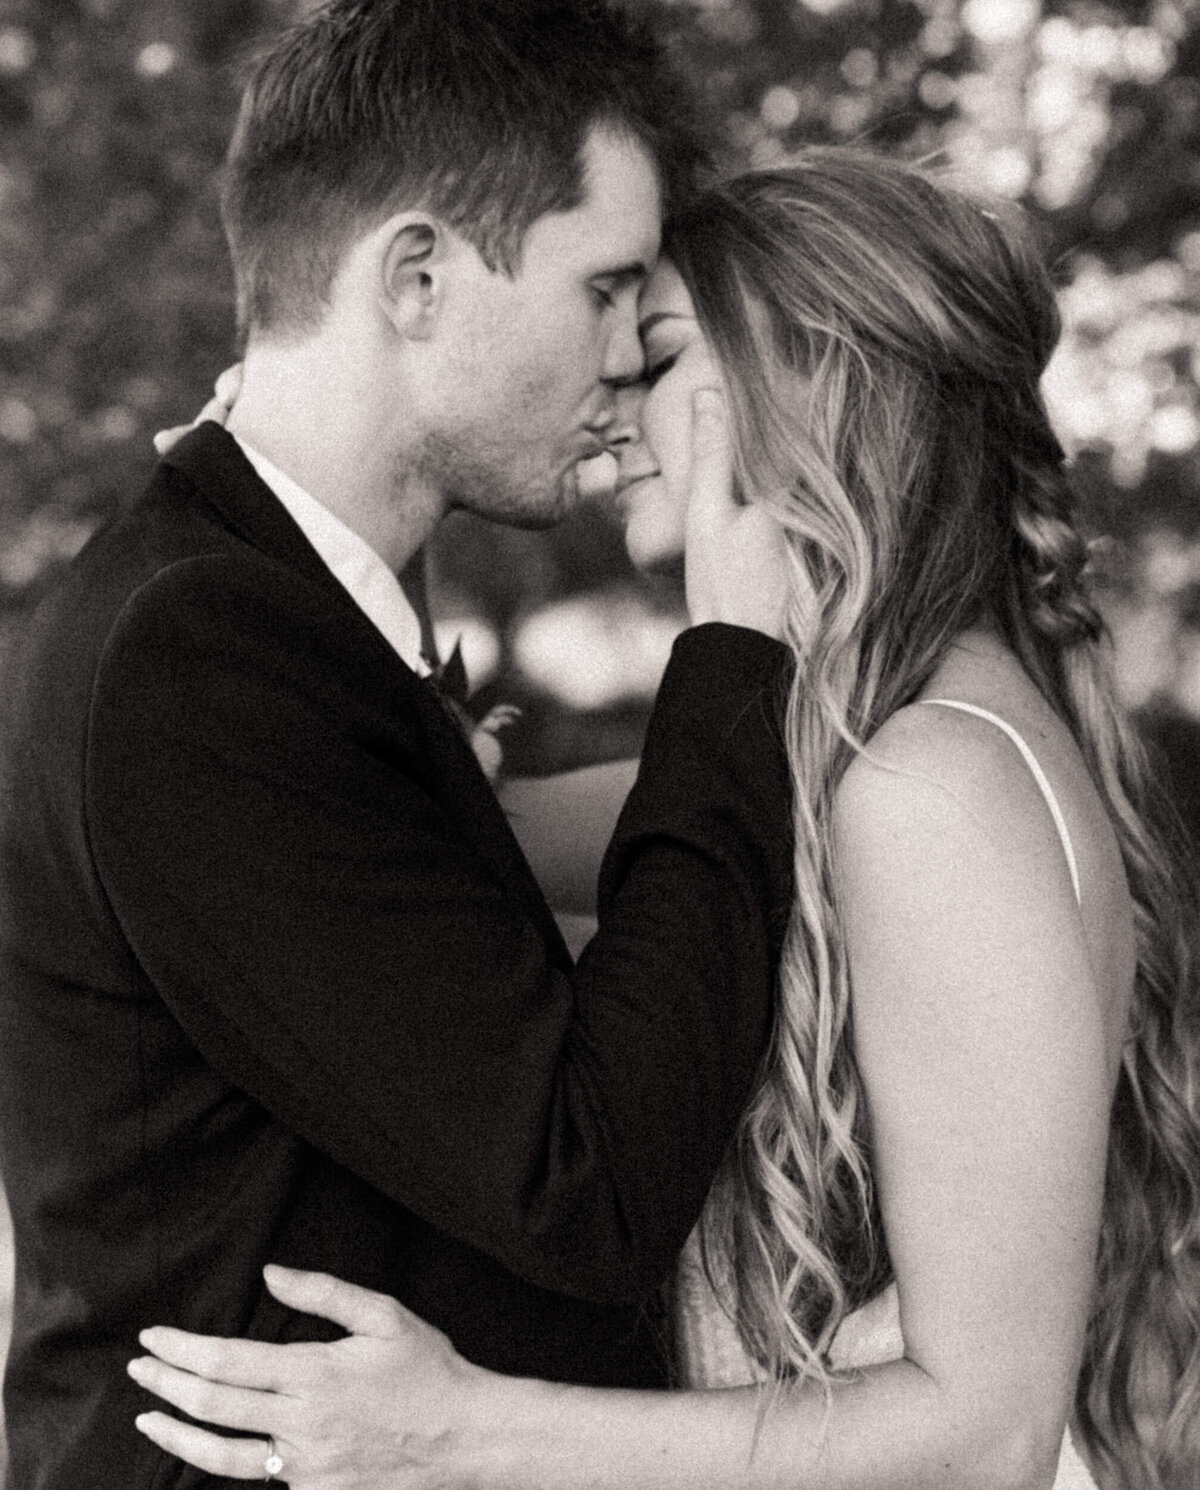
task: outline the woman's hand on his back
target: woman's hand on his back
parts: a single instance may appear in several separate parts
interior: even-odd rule
[[[472,1398],[472,1385],[494,1379],[458,1356],[447,1338],[392,1299],[321,1274],[271,1267],[264,1271],[270,1292],[294,1310],[331,1319],[352,1333],[338,1342],[279,1345],[256,1341],[212,1338],[163,1327],[144,1330],[139,1340],[152,1354],[129,1363],[129,1373],[139,1384],[193,1418],[261,1436],[230,1439],[157,1411],[137,1418],[137,1428],[160,1447],[212,1475],[261,1482],[272,1446],[284,1466],[275,1475],[295,1490],[376,1490],[380,1487],[445,1487],[458,1483],[448,1459]]]
[[[153,441],[156,452],[161,456],[165,455],[192,429],[201,422],[208,420],[224,426],[241,390],[242,374],[242,364],[238,363],[225,370],[218,378],[214,386],[214,396],[201,410],[192,423],[161,431],[155,434]]]
[[[688,611],[693,623],[722,622],[758,630],[777,638],[782,636],[788,591],[787,554],[783,530],[764,503],[739,503],[733,493],[732,458],[723,398],[716,389],[707,388],[698,390],[693,400],[692,463],[686,530],[685,576]]]

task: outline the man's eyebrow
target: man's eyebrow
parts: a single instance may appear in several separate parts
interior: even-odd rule
[[[629,263],[601,270],[591,277],[595,279],[611,280],[615,287],[624,287],[630,284],[642,284],[649,275],[648,265],[641,261],[631,261]]]

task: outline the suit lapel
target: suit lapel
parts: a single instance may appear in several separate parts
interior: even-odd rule
[[[329,596],[332,625],[345,628],[353,637],[352,645],[375,657],[400,709],[418,712],[431,747],[429,763],[439,805],[509,895],[516,899],[541,931],[557,965],[570,967],[570,958],[554,920],[494,793],[459,725],[431,685],[412,672],[334,576],[282,504],[259,477],[232,436],[220,426],[207,420],[182,439],[164,459],[164,464],[180,472],[216,513],[224,526],[255,547],[300,573]]]
[[[255,471],[235,439],[223,427],[206,420],[189,432],[163,459],[163,465],[181,472],[221,517],[223,525],[258,548],[319,583],[338,591],[358,610],[288,512]]]

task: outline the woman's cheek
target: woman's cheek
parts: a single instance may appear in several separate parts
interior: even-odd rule
[[[649,572],[675,568],[683,558],[685,541],[685,511],[682,503],[660,489],[651,500],[633,508],[628,515],[625,531],[625,544],[630,560],[637,569]]]
[[[677,567],[684,553],[688,491],[691,464],[692,382],[674,369],[649,392],[642,410],[642,425],[645,441],[657,460],[660,477],[643,491],[628,513],[625,544],[636,567],[649,570]]]

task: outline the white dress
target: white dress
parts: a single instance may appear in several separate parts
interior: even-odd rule
[[[744,1348],[733,1323],[713,1291],[704,1270],[698,1227],[686,1244],[677,1269],[674,1303],[676,1361],[680,1386],[706,1389],[742,1386],[765,1381],[765,1374]],[[900,1322],[898,1291],[894,1283],[843,1320],[829,1350],[830,1365],[840,1369],[862,1368],[903,1358],[905,1348]],[[986,719],[1002,729],[1019,749],[1045,797],[1064,848],[1077,901],[1081,894],[1074,851],[1061,810],[1045,775],[1023,738],[1005,721],[987,711],[958,701],[938,699],[927,702],[960,709]],[[1077,1452],[1068,1430],[1064,1436],[1053,1490],[1098,1490],[1094,1479]]]

